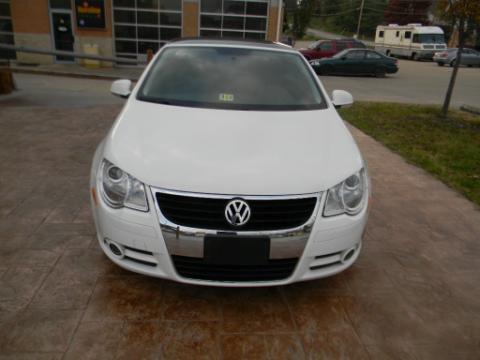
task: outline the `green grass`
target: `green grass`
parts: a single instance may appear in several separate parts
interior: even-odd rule
[[[410,162],[424,169],[464,195],[480,206],[480,117],[459,111],[450,111],[447,120],[440,117],[440,107],[386,103],[363,103],[359,102],[347,109],[339,109],[344,119],[404,157]]]

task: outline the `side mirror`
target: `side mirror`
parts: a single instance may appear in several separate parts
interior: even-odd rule
[[[120,79],[122,80],[117,80],[112,83],[111,88],[110,90],[112,94],[123,98],[128,98],[131,92],[131,87],[132,83],[130,80],[126,79]]]
[[[347,107],[353,104],[353,99],[352,95],[348,92],[343,90],[333,90],[332,95],[332,102],[335,107],[335,108],[346,107]]]

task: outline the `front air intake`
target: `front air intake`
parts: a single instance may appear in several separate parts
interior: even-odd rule
[[[179,275],[186,278],[216,281],[234,281],[238,282],[251,281],[269,281],[282,280],[288,278],[293,272],[298,260],[297,258],[288,259],[268,260],[267,264],[259,265],[227,265],[209,264],[203,258],[198,258],[179,256],[172,256],[173,263]]]

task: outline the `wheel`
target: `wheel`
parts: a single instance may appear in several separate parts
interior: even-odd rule
[[[386,52],[386,56],[391,56],[391,54],[390,50],[387,50]]]
[[[469,67],[469,68],[473,66],[470,64],[468,64],[467,67]]]
[[[378,67],[376,68],[374,73],[375,77],[380,78],[382,78],[386,76],[386,72],[385,68],[381,67]]]
[[[438,62],[437,65],[440,66],[444,66],[444,63],[442,62]]]
[[[328,65],[324,66],[320,68],[319,69],[319,73],[317,74],[323,75],[327,75],[333,72],[333,70],[332,66]]]
[[[419,61],[420,59],[417,53],[413,53],[411,57],[411,59],[415,61]]]
[[[453,59],[450,63],[450,65],[449,63],[450,67],[454,67],[456,60],[457,59]]]

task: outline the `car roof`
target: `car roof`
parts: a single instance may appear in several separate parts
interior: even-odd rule
[[[344,41],[345,42],[361,42],[360,40],[352,38],[340,38],[342,39],[338,39],[334,41],[340,42]]]
[[[170,41],[166,46],[187,45],[185,46],[198,45],[203,45],[226,46],[232,46],[262,48],[273,50],[287,50],[296,51],[288,45],[280,43],[264,40],[243,39],[231,38],[197,38],[193,38],[182,38]]]
[[[344,49],[340,52],[346,52],[363,51],[374,51],[374,50],[366,48],[346,48],[348,49]]]

